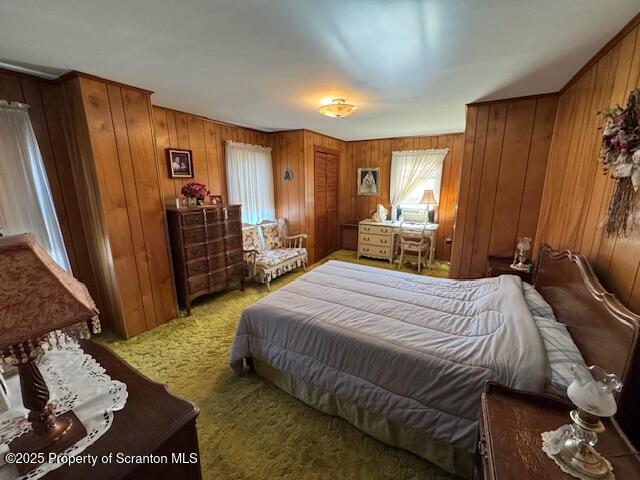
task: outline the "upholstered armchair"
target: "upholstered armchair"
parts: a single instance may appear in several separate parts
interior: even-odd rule
[[[286,226],[284,219],[280,219],[276,221],[263,221],[259,225],[243,226],[243,247],[245,258],[245,277],[266,285],[270,291],[270,281],[299,267],[306,269],[308,258],[305,242],[308,235],[304,234],[289,236],[285,234]]]

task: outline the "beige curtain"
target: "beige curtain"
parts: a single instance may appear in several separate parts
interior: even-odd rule
[[[415,192],[417,188],[435,175],[441,168],[443,162],[448,152],[448,149],[433,149],[429,150],[404,151],[392,152],[390,188],[390,198],[392,209],[403,203],[409,203],[414,200],[411,196]]]

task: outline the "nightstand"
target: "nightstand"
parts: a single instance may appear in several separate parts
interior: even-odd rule
[[[541,449],[541,433],[555,429],[564,424],[570,423],[569,412],[572,408],[569,404],[552,395],[529,393],[511,389],[489,381],[481,398],[481,410],[479,423],[480,437],[478,448],[475,475],[476,480],[531,480],[535,479],[556,480],[567,480],[575,478],[562,472],[558,467]],[[640,478],[640,458],[633,454],[633,448],[614,420],[603,419],[606,430],[598,436],[597,450],[611,462],[618,480]]]
[[[487,277],[493,277],[505,274],[517,275],[521,277],[522,280],[530,284],[533,284],[533,277],[532,272],[521,271],[510,268],[510,266],[513,262],[513,258],[505,257],[489,257],[487,263],[487,267],[485,275]]]

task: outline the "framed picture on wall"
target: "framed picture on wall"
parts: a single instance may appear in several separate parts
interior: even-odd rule
[[[173,149],[167,149],[167,155],[170,177],[175,178],[193,178],[194,174],[193,173],[192,154],[191,150]]]
[[[358,173],[357,177],[358,181],[358,195],[365,195],[374,196],[378,195],[378,190],[380,170],[379,168],[358,168]]]

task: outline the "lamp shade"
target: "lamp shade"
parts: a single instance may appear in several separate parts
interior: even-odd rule
[[[41,248],[31,234],[22,234],[0,238],[0,316],[0,350],[39,338],[54,330],[72,326],[80,322],[97,321],[98,311],[85,286],[62,268]]]
[[[419,203],[422,204],[433,205],[437,205],[437,203],[433,190],[425,190],[423,194],[422,198]]]

